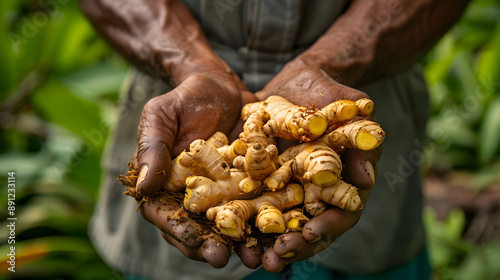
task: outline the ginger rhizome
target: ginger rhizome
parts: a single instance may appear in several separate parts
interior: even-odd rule
[[[336,181],[340,176],[342,169],[342,164],[339,155],[323,141],[312,141],[314,142],[304,143],[291,147],[283,152],[279,157],[279,161],[284,164],[292,159],[291,170],[294,175],[303,179],[307,182],[312,182],[319,186],[323,186],[328,185]]]
[[[284,220],[286,224],[286,228],[290,230],[297,231],[301,231],[303,227],[309,220],[309,218],[305,215],[301,209],[293,209],[288,211],[283,214]]]
[[[280,96],[271,96],[264,101],[245,105],[242,111],[242,119],[245,120],[253,113],[259,110],[263,110],[268,113],[270,118],[263,127],[263,131],[268,135],[289,140],[294,140],[309,141],[317,138],[322,135],[327,128],[328,121],[322,112],[312,107],[308,108],[295,105]]]
[[[202,176],[191,176],[186,179],[186,192],[184,198],[184,208],[189,211],[196,214],[206,212],[211,207],[226,203],[236,199],[246,199],[254,197],[259,193],[251,191],[247,193],[240,192],[239,185],[244,178],[248,178],[245,172],[232,169],[227,176],[215,180]]]
[[[274,142],[270,138],[270,136],[266,135],[263,129],[264,126],[270,117],[266,111],[262,110],[257,110],[249,115],[247,118],[244,118],[245,122],[243,126],[243,131],[240,135],[240,139],[246,143],[257,143],[266,148],[268,144]]]
[[[206,141],[203,144],[204,148],[211,147],[211,151],[205,154],[210,154],[209,159],[203,156],[197,155],[196,158],[184,151],[178,156],[172,160],[172,166],[169,178],[166,183],[165,188],[168,191],[174,192],[183,191],[186,185],[186,180],[189,176],[196,175],[207,175],[207,171],[202,163],[204,162],[209,164],[210,160],[217,160],[217,163],[222,164],[225,162],[232,162],[237,156],[244,155],[247,149],[246,145],[241,140],[237,140],[228,146],[228,138],[221,132],[217,132]],[[191,144],[194,145],[201,145],[201,140],[197,140]],[[216,149],[219,153],[215,153],[214,149]]]
[[[192,142],[189,148],[172,160],[170,175],[159,195],[173,196],[194,218],[210,224],[224,240],[248,240],[254,225],[259,232],[279,234],[288,231],[301,231],[310,218],[320,215],[330,207],[337,207],[346,211],[358,211],[365,208],[356,187],[342,180],[343,165],[340,157],[345,149],[357,149],[367,151],[375,149],[383,142],[385,135],[381,127],[375,122],[364,119],[372,115],[375,108],[373,102],[366,98],[355,101],[345,100],[336,101],[320,109],[297,106],[278,96],[271,96],[264,101],[247,104],[242,109],[241,116],[244,122],[239,138],[230,144],[225,134],[218,132],[205,141],[200,139]],[[134,190],[138,174],[136,165],[131,164],[126,176],[121,175],[119,179],[128,189],[126,193],[142,203],[149,203]],[[276,138],[296,141],[295,145],[283,150],[277,150]]]
[[[351,120],[357,116],[358,112],[358,107],[355,101],[347,100],[340,100],[332,103],[321,109],[321,112],[327,117],[328,121],[328,126],[334,125],[338,123],[345,122]]]
[[[231,170],[230,166],[223,156],[215,146],[202,140],[197,140],[190,144],[190,151],[181,153],[182,157],[178,159],[178,163],[186,167],[194,165],[203,168],[205,175],[190,176],[185,179],[186,192],[184,199],[184,205],[185,209],[193,213],[199,213],[204,212],[209,208],[217,205],[221,203],[228,202],[235,199],[242,199],[252,197],[252,193],[245,195],[240,192],[239,187],[239,182],[248,175],[244,172],[239,172],[236,170]]]
[[[246,171],[251,178],[259,180],[264,178],[276,170],[276,167],[273,160],[278,154],[278,150],[275,145],[269,145],[265,147],[258,143],[253,143],[248,149],[245,156],[240,156],[235,159],[233,164],[238,169]]]
[[[348,211],[357,211],[363,209],[363,205],[360,197],[357,191],[357,188],[341,180],[338,180],[330,186],[320,187],[312,183],[308,183],[304,184],[305,194],[304,208],[310,215],[317,216],[327,210],[327,204],[335,206]]]
[[[359,120],[361,121],[350,122],[338,128],[331,133],[329,137],[330,145],[331,146],[343,149],[345,148],[358,149],[366,151],[375,149],[382,143],[385,138],[385,133],[377,123],[367,120]]]
[[[298,184],[289,184],[280,191],[272,192],[266,192],[257,198],[249,200],[234,200],[224,205],[211,208],[207,211],[207,218],[215,221],[218,228],[224,234],[234,238],[242,238],[246,231],[247,222],[252,216],[256,215],[256,226],[264,233],[283,233],[287,227],[283,216],[282,211],[301,204],[304,200],[304,191],[302,186]]]

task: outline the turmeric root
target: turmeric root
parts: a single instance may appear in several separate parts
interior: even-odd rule
[[[342,170],[342,164],[339,155],[323,141],[314,141],[309,143],[304,143],[291,147],[283,152],[279,157],[280,163],[285,163],[290,160],[294,160],[292,167],[292,171],[296,176],[301,177],[307,182],[312,182],[319,186],[323,186],[331,184],[339,178]]]
[[[199,162],[185,151],[184,150],[181,154],[172,160],[172,165],[169,177],[165,185],[164,189],[171,192],[179,192],[184,190],[186,178],[195,175],[206,176],[207,172],[203,166],[199,164]],[[233,142],[232,146],[228,146],[228,141],[227,136],[221,132],[217,132],[209,138],[205,143],[209,147],[217,148],[228,160],[235,155],[232,154],[241,155],[246,152],[246,145],[242,148],[242,142]],[[216,153],[214,157],[218,158],[219,157]]]
[[[383,141],[385,137],[385,133],[377,123],[367,120],[361,120],[359,121],[349,122],[330,133],[329,140],[330,146],[342,148],[353,148],[367,151],[368,150],[372,150],[378,147]]]
[[[358,106],[355,101],[347,100],[340,100],[332,103],[326,106],[320,110],[327,118],[328,122],[328,126],[331,126],[337,123],[345,122],[351,120],[357,116],[358,112]]]
[[[191,143],[189,152],[184,153],[184,156],[179,159],[179,163],[187,167],[194,161],[200,165],[206,172],[206,176],[192,176],[187,178],[185,182],[186,188],[186,194],[184,200],[184,207],[191,212],[196,213],[200,213],[205,211],[211,207],[235,199],[245,199],[256,195],[250,192],[247,194],[241,193],[239,189],[239,184],[246,176],[245,172],[239,172],[235,170],[231,171],[229,165],[224,159],[219,150],[212,145],[202,140],[196,140]]]
[[[245,105],[242,111],[242,119],[245,120],[254,112],[260,110],[264,110],[270,115],[270,120],[263,126],[263,131],[268,135],[290,140],[311,141],[321,136],[327,127],[327,121],[325,115],[313,107],[307,108],[295,105],[280,96],[271,96],[264,101]]]
[[[181,154],[172,160],[172,163],[170,175],[166,183],[165,188],[167,191],[174,192],[178,192],[184,190],[186,178],[193,175],[206,175],[206,172],[203,167],[200,166],[196,160],[195,160],[184,151]]]
[[[285,220],[287,229],[297,231],[301,231],[303,227],[309,220],[309,218],[303,213],[301,209],[293,209],[288,211],[283,214],[284,220]]]
[[[358,115],[361,116],[368,116],[372,113],[374,109],[374,105],[373,101],[367,98],[363,98],[356,101],[355,100],[357,107],[358,105]]]
[[[216,147],[217,148],[224,147],[222,146],[228,145],[229,141],[226,135],[222,132],[218,131],[219,132],[214,133],[210,138],[206,140],[207,143],[212,145]]]
[[[214,180],[218,180],[229,176],[229,171],[230,167],[218,150],[214,146],[207,143],[203,140],[199,139],[194,141],[190,145],[190,150],[186,154],[191,158],[197,162],[206,172],[207,176]],[[181,159],[188,158],[187,156],[179,159],[179,163],[187,167],[190,166]],[[190,164],[193,161],[189,161]]]
[[[236,140],[230,145],[225,145],[221,147],[217,148],[218,152],[223,156],[223,159],[231,165],[232,165],[233,160],[238,156],[242,156],[246,154],[247,149],[247,145],[241,140]]]
[[[211,208],[206,212],[208,219],[214,220],[221,233],[237,239],[241,238],[245,235],[246,224],[249,218],[257,214],[256,221],[256,226],[264,233],[284,233],[286,226],[283,216],[282,211],[302,203],[304,199],[304,192],[302,186],[297,184],[289,184],[284,189],[274,192],[266,192],[254,199],[248,200],[234,200],[224,205]]]
[[[268,145],[265,149],[260,143],[253,143],[249,148],[245,156],[240,156],[234,159],[233,163],[234,167],[240,170],[245,170],[250,177],[257,180],[263,179],[273,172],[276,168],[275,164],[273,159],[277,156],[278,152],[277,148],[273,145]]]
[[[184,208],[190,212],[198,214],[206,211],[211,207],[226,203],[232,200],[253,198],[259,195],[261,193],[255,192],[242,193],[238,186],[243,179],[247,177],[246,173],[238,170],[232,169],[229,176],[214,181],[209,178],[201,176],[192,176],[187,178],[186,183],[186,193],[184,199]]]
[[[245,122],[243,126],[243,131],[240,135],[240,139],[244,141],[245,143],[249,144],[254,143],[258,143],[264,147],[266,147],[271,142],[268,135],[264,134],[263,128],[265,124],[270,118],[269,114],[263,110],[257,110],[248,117]]]
[[[247,177],[242,180],[241,180],[239,184],[239,188],[242,193],[248,193],[256,191],[262,187],[263,185],[261,180],[257,180],[250,177]]]
[[[246,121],[239,139],[229,145],[227,137],[222,133],[216,133],[206,141],[200,139],[192,142],[188,151],[184,151],[172,161],[172,169],[163,191],[149,197],[143,197],[134,189],[138,175],[137,166],[130,166],[126,176],[120,175],[119,180],[128,187],[126,194],[134,197],[140,204],[162,196],[174,196],[176,201],[183,201],[183,208],[196,215],[205,212],[210,221],[204,220],[205,223],[215,224],[221,237],[244,240],[250,234],[248,220],[255,216],[255,224],[262,233],[282,233],[287,230],[300,231],[309,219],[300,208],[283,212],[302,203],[305,210],[314,217],[326,211],[329,204],[348,211],[362,210],[363,206],[357,188],[341,180],[342,165],[338,153],[347,148],[369,150],[376,148],[385,138],[384,132],[377,123],[366,120],[352,121],[357,116],[368,116],[374,111],[374,103],[367,98],[356,101],[341,100],[333,103],[320,110],[293,105],[281,97],[272,96],[264,101],[245,105],[242,111],[242,119]],[[274,140],[274,136],[290,140],[307,141],[289,148],[279,155]],[[194,220],[201,217],[193,214]],[[324,133],[328,126],[329,133]],[[299,181],[301,184],[290,183]]]
[[[348,211],[357,211],[363,209],[363,205],[357,191],[358,189],[351,185],[341,180],[337,180],[334,184],[328,186],[320,187],[312,183],[306,183],[304,186],[305,194],[304,207],[308,213],[316,217],[326,211],[326,203]]]
[[[269,190],[274,191],[282,189],[288,183],[291,178],[293,174],[292,168],[293,160],[289,160],[282,165],[276,170],[267,177],[264,179],[264,183]]]

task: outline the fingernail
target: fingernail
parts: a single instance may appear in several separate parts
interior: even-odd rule
[[[295,256],[295,252],[291,251],[292,252],[289,252],[281,256],[281,258],[291,258]]]
[[[320,233],[316,238],[308,242],[313,243],[314,243],[320,240],[321,238],[322,240],[322,236]]]
[[[144,165],[141,169],[139,173],[136,185],[136,187],[138,186],[146,179],[149,168],[147,165]]]
[[[373,165],[370,161],[366,161],[364,165],[365,167],[366,172],[369,174],[373,182],[374,185],[375,183],[375,171]]]

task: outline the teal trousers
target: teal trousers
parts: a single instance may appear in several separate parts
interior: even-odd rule
[[[279,273],[269,274],[262,267],[245,278],[243,280],[305,280],[309,279],[313,280],[399,280],[403,279],[408,280],[427,280],[431,278],[431,269],[429,261],[427,249],[424,249],[415,259],[410,262],[381,273],[368,275],[358,275],[346,274],[331,270],[322,266],[309,264],[305,261],[292,263],[286,267]]]
[[[424,249],[415,259],[410,262],[381,273],[369,275],[355,275],[342,273],[317,265],[308,264],[306,261],[292,263],[286,267],[279,273],[267,273],[262,267],[245,278],[244,280],[325,280],[399,280],[403,279],[408,280],[427,280],[431,278],[431,269],[429,261],[427,249]],[[126,280],[149,280],[146,278],[132,276],[127,276]]]

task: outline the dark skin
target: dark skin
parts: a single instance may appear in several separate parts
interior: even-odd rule
[[[145,179],[137,183],[137,189],[144,195],[152,194],[160,188],[170,167],[169,159],[177,155],[195,139],[210,137],[217,130],[237,135],[239,109],[246,103],[256,101],[233,71],[214,53],[195,19],[184,5],[176,1],[131,0],[127,1],[101,0],[82,0],[79,4],[100,33],[125,57],[140,69],[153,68],[161,76],[176,86],[174,90],[152,99],[144,108],[138,132],[138,144],[135,157]],[[305,106],[311,105],[320,108],[336,100],[345,99],[355,100],[368,96],[355,88],[375,79],[397,72],[411,65],[421,58],[458,19],[469,0],[355,0],[346,11],[314,45],[289,63],[255,96],[261,101],[271,94],[282,95],[294,103]],[[290,262],[307,259],[328,247],[333,241],[357,223],[362,212],[348,212],[333,208],[307,222],[302,233],[285,234],[259,258],[263,248],[237,250],[244,264],[255,269],[261,264],[268,272],[277,272]],[[176,225],[166,224],[146,202],[141,212],[143,216],[161,229],[165,240],[193,259],[205,261],[215,267],[223,267],[229,259],[229,249],[224,246],[212,246],[209,253],[203,243],[184,239],[174,229]],[[348,173],[342,176],[361,189],[362,200],[366,203],[372,187],[380,150],[369,152],[348,151],[341,156]],[[167,214],[180,208],[173,203],[165,210]],[[212,244],[218,240],[210,238],[202,242]],[[293,257],[283,258],[288,252],[294,252]],[[192,226],[202,226],[191,220]]]

